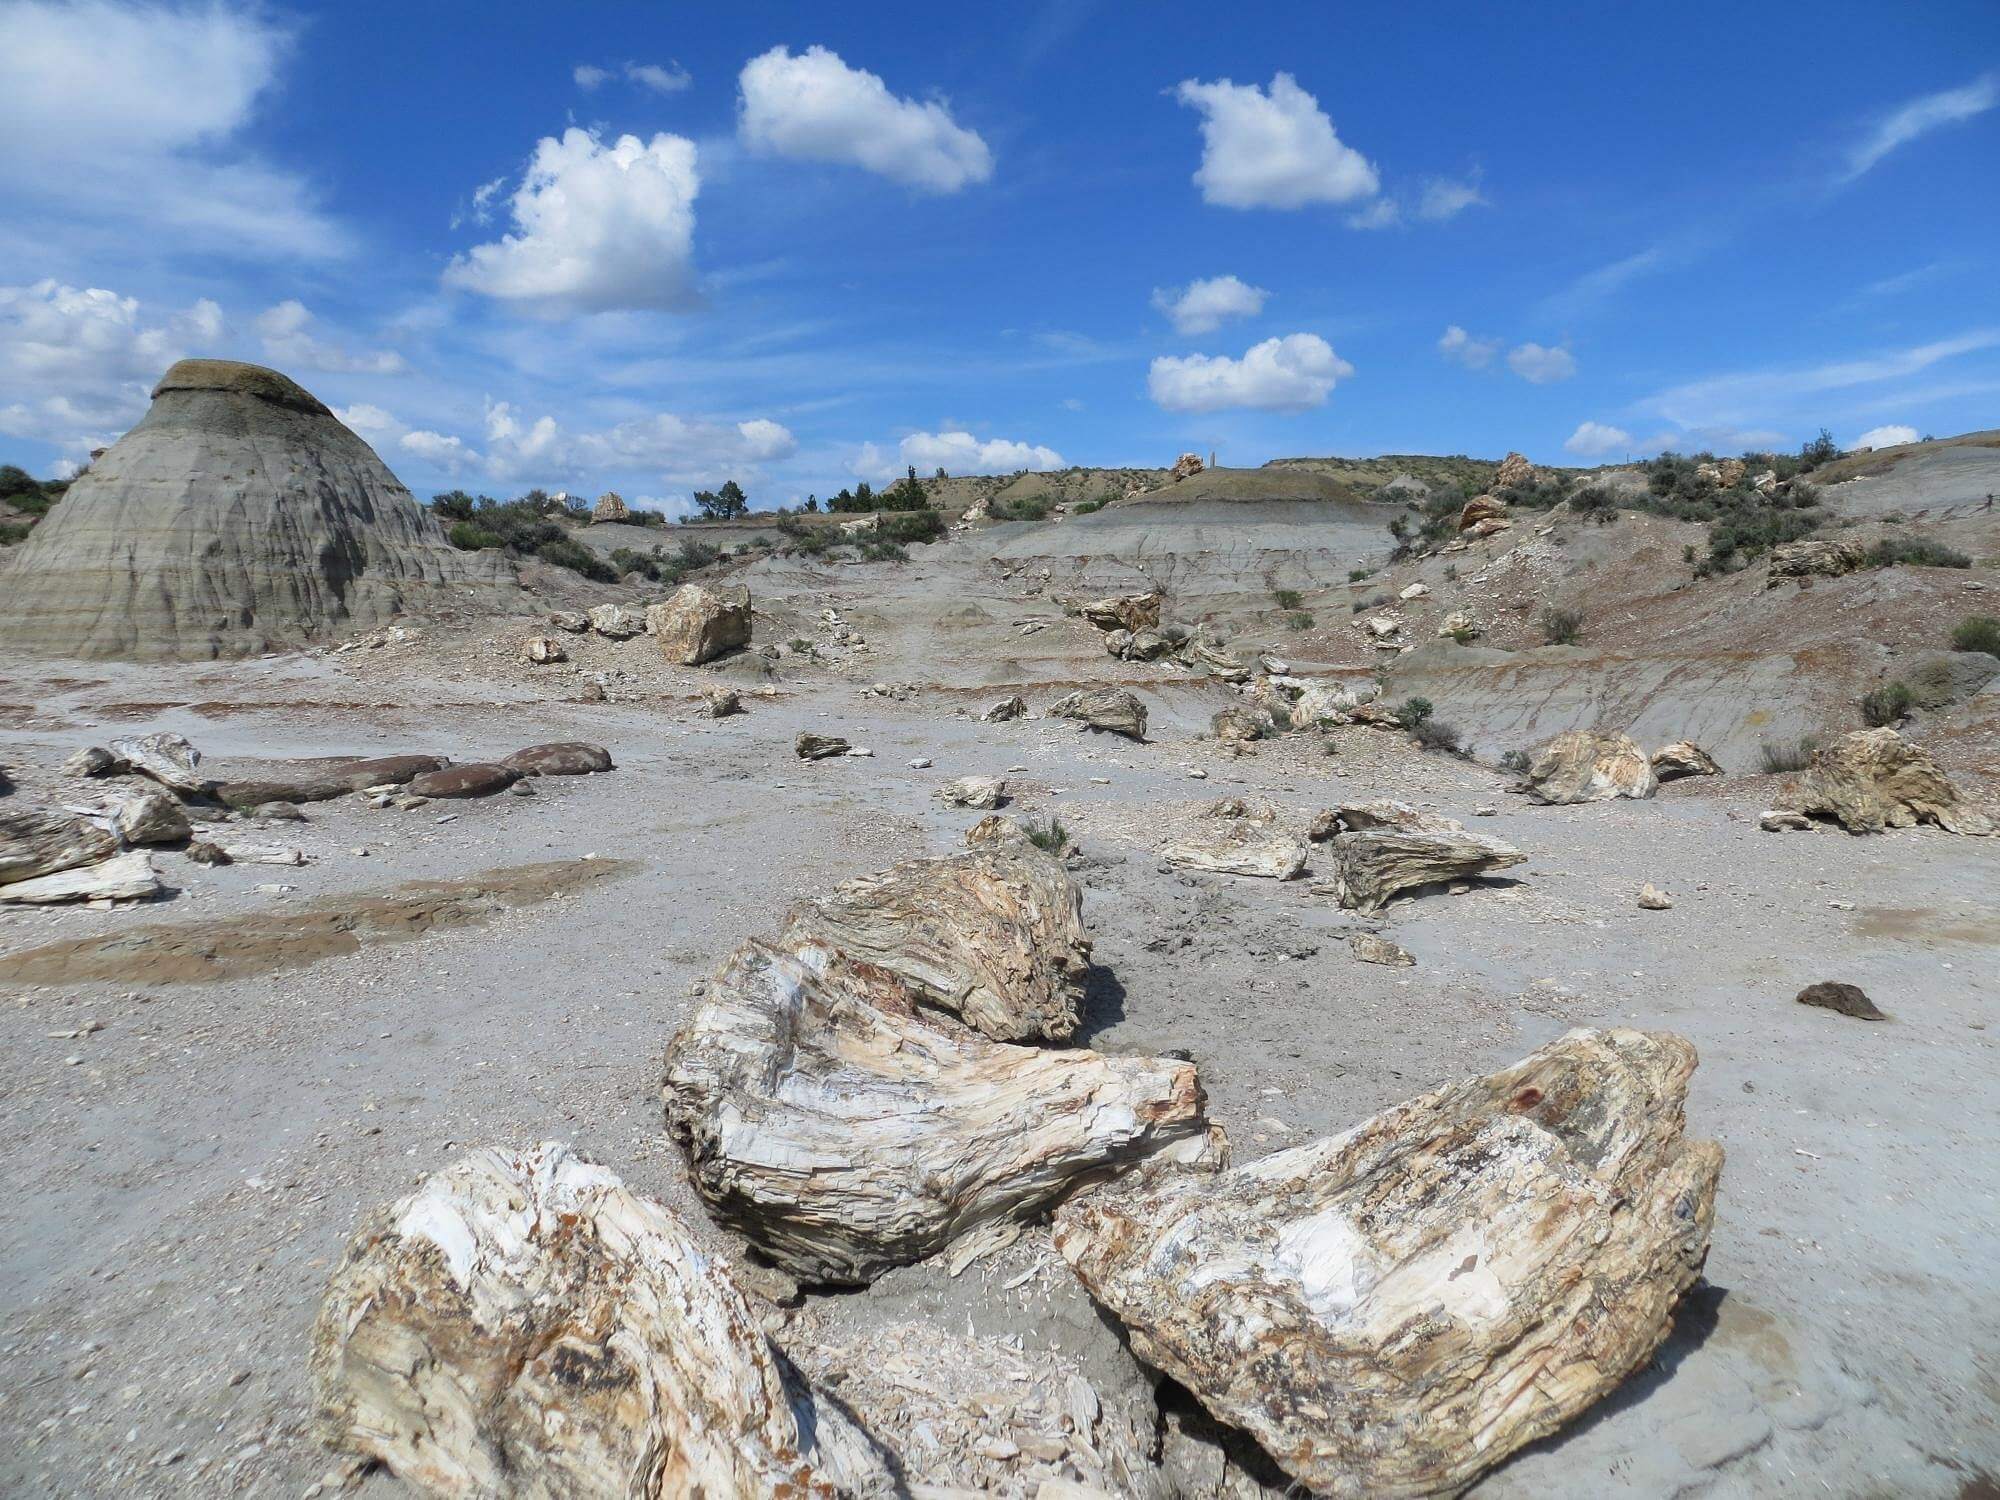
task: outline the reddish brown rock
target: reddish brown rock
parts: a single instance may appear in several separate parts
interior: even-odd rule
[[[409,784],[409,793],[414,796],[428,798],[472,798],[492,795],[505,790],[520,778],[520,772],[506,765],[473,762],[453,766],[416,777]]]
[[[527,747],[508,756],[501,764],[505,767],[527,776],[590,774],[614,769],[611,755],[603,747],[583,742],[553,742]]]

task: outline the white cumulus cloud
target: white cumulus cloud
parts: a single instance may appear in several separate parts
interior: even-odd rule
[[[318,338],[310,329],[315,317],[298,299],[287,299],[261,313],[254,322],[267,357],[288,371],[311,370],[340,373],[395,374],[406,368],[402,356],[392,351],[348,351],[344,346]]]
[[[940,466],[953,475],[1007,473],[1022,470],[1046,471],[1066,467],[1062,455],[1045,446],[1000,438],[980,440],[967,431],[955,431],[913,433],[900,441],[899,450],[904,466],[915,465],[920,475],[928,475]]]
[[[1261,312],[1269,294],[1264,289],[1248,285],[1233,274],[1193,281],[1185,287],[1154,289],[1151,305],[1168,316],[1176,331],[1184,336],[1212,332],[1228,319],[1255,316]]]
[[[101,288],[78,288],[47,279],[28,286],[0,286],[0,431],[11,437],[49,442],[76,454],[112,439],[144,414],[152,385],[176,359],[214,347],[224,333],[224,319],[218,304],[205,298],[178,312],[148,313],[138,299]]]
[[[1242,358],[1200,355],[1155,358],[1149,370],[1148,389],[1152,399],[1163,409],[1179,412],[1206,412],[1233,409],[1297,412],[1324,404],[1339,379],[1352,375],[1353,367],[1338,356],[1325,340],[1314,334],[1299,333],[1263,341],[1249,349]]]
[[[876,74],[849,66],[838,54],[816,45],[797,55],[781,44],[746,62],[739,77],[739,135],[752,151],[804,160],[855,165],[913,187],[932,192],[953,192],[991,177],[994,158],[980,135],[957,124],[945,102],[896,97]]]
[[[292,34],[262,6],[215,3],[167,6],[123,0],[6,0],[0,7],[0,178],[15,225],[50,240],[90,226],[124,225],[173,240],[177,248],[226,249],[236,255],[324,257],[346,249],[349,237],[319,210],[304,180],[261,159],[241,140],[292,51]]]
[[[1576,372],[1576,362],[1567,349],[1560,346],[1549,347],[1530,341],[1518,345],[1507,354],[1507,363],[1516,375],[1533,384],[1546,384],[1570,379]]]
[[[1630,451],[1632,447],[1632,438],[1630,433],[1620,428],[1592,421],[1583,421],[1563,444],[1567,451],[1583,457],[1599,457]]]
[[[426,430],[415,430],[403,434],[398,441],[399,449],[417,459],[453,474],[459,473],[479,461],[479,455],[465,446],[460,438]]]
[[[1857,436],[1849,446],[1854,449],[1867,448],[1882,448],[1918,442],[1920,435],[1915,427],[1904,424],[1885,424],[1866,431]]]
[[[1484,205],[1489,201],[1481,193],[1476,175],[1472,180],[1464,181],[1435,177],[1426,182],[1418,202],[1417,211],[1419,217],[1432,221],[1450,220],[1469,207]]]
[[[1299,86],[1289,73],[1278,72],[1267,91],[1255,84],[1238,85],[1226,79],[1207,84],[1190,78],[1179,85],[1175,97],[1202,114],[1203,159],[1194,179],[1206,202],[1226,207],[1293,209],[1316,203],[1346,203],[1374,196],[1380,183],[1375,169],[1365,157],[1342,142],[1314,96]]]
[[[1500,348],[1500,341],[1478,338],[1459,325],[1449,325],[1437,343],[1437,348],[1445,358],[1471,369],[1483,369],[1490,365]]]
[[[628,134],[607,145],[593,132],[571,127],[560,137],[542,138],[510,203],[515,231],[454,259],[445,271],[445,283],[549,313],[683,307],[692,300],[692,239],[699,182],[694,142],[661,132],[647,142]]]
[[[686,90],[693,82],[692,75],[676,61],[669,66],[628,61],[619,67],[607,67],[581,63],[572,69],[574,83],[587,91],[593,90],[615,77],[621,76],[631,82],[656,93],[669,94]]]

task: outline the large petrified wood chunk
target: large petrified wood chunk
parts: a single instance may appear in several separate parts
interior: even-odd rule
[[[1962,796],[1923,749],[1904,740],[1893,727],[1852,732],[1818,751],[1803,777],[1792,807],[1805,815],[1833,820],[1852,833],[1868,833],[1929,823],[1954,833],[1983,836],[1994,833],[1994,819]]]
[[[207,796],[214,783],[200,774],[201,753],[188,740],[176,733],[162,732],[139,737],[113,739],[108,749],[114,758],[123,762],[131,771],[149,778],[184,796]]]
[[[1081,890],[1057,861],[1024,842],[1009,849],[983,848],[939,858],[910,861],[841,884],[830,899],[796,907],[777,945],[788,948],[811,941],[891,972],[909,984],[917,1003],[945,1010],[995,1041],[1066,1040],[1078,1029],[1091,946],[1083,927]]]
[[[1558,734],[1534,753],[1528,768],[1524,790],[1533,801],[1551,804],[1576,804],[1620,797],[1649,798],[1658,788],[1652,765],[1642,748],[1627,735],[1578,730]]]
[[[1114,733],[1143,742],[1147,726],[1147,711],[1143,701],[1130,691],[1112,687],[1074,691],[1051,704],[1047,710],[1048,716],[1076,720],[1090,729]]]
[[[1154,1161],[1213,1164],[1225,1150],[1220,1132],[1208,1124],[1194,1066],[1180,1061],[1025,1048],[945,1033],[894,1007],[905,987],[894,975],[808,945],[794,955],[753,940],[737,950],[710,982],[707,1001],[669,1047],[663,1093],[669,1125],[686,1152],[694,1185],[714,1215],[788,1272],[812,1282],[863,1284],[894,1266],[931,1256],[962,1237],[994,1235],[1054,1204],[1080,1184]]]
[[[1272,804],[1227,797],[1208,806],[1185,830],[1166,840],[1160,848],[1161,857],[1178,867],[1219,873],[1287,880],[1296,877],[1306,865],[1306,845],[1281,826],[1276,808]]]
[[[666,660],[689,666],[699,665],[750,644],[754,627],[750,592],[744,587],[711,589],[697,584],[683,584],[664,604],[652,606],[646,612],[646,626],[656,637]]]
[[[65,813],[27,808],[0,809],[0,886],[104,860],[119,849],[119,839],[88,820]]]
[[[1055,1242],[1094,1296],[1126,1324],[1137,1353],[1181,1382],[1220,1420],[1247,1429],[1285,1470],[1314,1492],[1337,1497],[1412,1497],[1454,1493],[1511,1452],[1570,1421],[1641,1365],[1666,1335],[1674,1306],[1698,1275],[1708,1250],[1721,1148],[1683,1138],[1683,1106],[1696,1052],[1684,1039],[1660,1032],[1575,1030],[1505,1071],[1447,1086],[1384,1112],[1345,1133],[1214,1176],[1184,1175],[1081,1197],[1057,1213]]]
[[[94,900],[135,900],[155,895],[163,889],[144,850],[128,850],[86,866],[75,866],[51,873],[0,884],[0,904],[41,905]]]
[[[880,1455],[832,1405],[820,1405],[763,1334],[724,1264],[705,1255],[670,1211],[627,1190],[612,1172],[549,1142],[523,1153],[477,1150],[426,1180],[413,1194],[374,1216],[353,1239],[331,1281],[313,1333],[311,1365],[318,1428],[330,1446],[381,1462],[418,1491],[433,1495],[530,1497],[804,1496],[892,1492]]]
[[[1723,774],[1721,767],[1703,748],[1691,740],[1684,739],[1664,746],[1651,755],[1651,765],[1657,779],[1661,782],[1695,776],[1719,776]]]
[[[1332,833],[1328,846],[1333,856],[1336,896],[1342,905],[1361,912],[1376,912],[1397,892],[1482,875],[1521,863],[1525,856],[1498,838],[1467,832],[1459,822],[1387,798],[1368,802],[1344,804],[1331,818],[1331,826],[1344,831]],[[1327,832],[1327,814],[1314,821],[1316,837]]]

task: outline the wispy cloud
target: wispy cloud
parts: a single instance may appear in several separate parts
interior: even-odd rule
[[[1640,409],[1686,427],[1719,426],[1751,420],[1766,420],[1801,399],[1903,379],[1960,356],[2000,347],[2000,328],[1981,328],[1949,338],[1866,357],[1801,367],[1731,373],[1676,385],[1640,402]]]
[[[1851,148],[1845,169],[1839,180],[1844,184],[1860,177],[1897,149],[1943,127],[1964,122],[2000,105],[2000,75],[1989,73],[1965,85],[1915,98],[1878,121],[1866,137]]]
[[[1582,274],[1563,289],[1543,300],[1540,310],[1545,317],[1561,320],[1577,317],[1590,312],[1636,281],[1683,267],[1707,252],[1714,242],[1710,234],[1692,234],[1662,241]]]

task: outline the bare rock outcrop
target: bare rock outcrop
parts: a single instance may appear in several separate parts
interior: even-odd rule
[[[1495,487],[1514,489],[1526,488],[1533,485],[1537,477],[1537,470],[1522,454],[1510,451],[1498,466],[1494,479]]]
[[[1188,828],[1160,845],[1160,856],[1177,867],[1218,873],[1285,880],[1293,879],[1303,871],[1307,856],[1305,844],[1282,827],[1277,809],[1271,804],[1231,796],[1209,804]]]
[[[418,1492],[449,1496],[614,1497],[889,1494],[894,1490],[882,1453],[833,1403],[823,1403],[765,1336],[726,1264],[705,1254],[671,1211],[630,1191],[610,1171],[549,1142],[524,1152],[477,1150],[424,1181],[414,1193],[373,1216],[353,1239],[330,1282],[313,1331],[310,1364],[317,1428],[330,1447],[383,1465]]]
[[[1147,709],[1136,694],[1124,689],[1100,688],[1075,691],[1051,704],[1047,710],[1048,716],[1079,721],[1089,729],[1113,733],[1143,742],[1147,726]]]
[[[668,661],[689,666],[701,665],[751,644],[754,617],[748,588],[713,589],[697,584],[684,584],[664,603],[647,609],[647,624]]]
[[[1198,454],[1191,452],[1180,454],[1169,470],[1170,480],[1176,482],[1204,471],[1205,464]]]
[[[182,360],[161,378],[146,416],[87,469],[17,550],[0,596],[0,632],[15,651],[72,657],[186,661],[241,656],[373,630],[438,607],[503,609],[520,598],[511,568],[497,551],[460,551],[372,450],[304,389],[274,370],[224,360]]]
[[[1839,576],[1863,567],[1868,552],[1863,543],[1850,538],[1808,539],[1778,545],[1768,554],[1766,575],[1767,587],[1774,587],[1783,582],[1802,578]]]
[[[1495,837],[1467,832],[1460,823],[1387,798],[1370,802],[1345,804],[1328,820],[1324,814],[1314,822],[1313,836],[1325,839],[1333,860],[1335,894],[1341,905],[1364,913],[1378,910],[1399,892],[1480,876],[1523,863],[1524,856],[1512,846]]]
[[[945,1012],[992,1039],[1005,1041],[1068,1040],[1080,1026],[1091,944],[1083,926],[1081,890],[1059,863],[1023,840],[1018,844],[907,862],[843,883],[824,901],[803,903],[792,912],[778,946],[790,949],[811,942],[885,971],[909,986],[914,1003]]]
[[[791,954],[754,941],[742,946],[710,980],[707,1001],[669,1047],[663,1093],[670,1127],[686,1153],[693,1184],[713,1214],[787,1272],[814,1283],[858,1284],[958,1243],[959,1255],[1007,1237],[1023,1218],[1043,1211],[1082,1184],[1154,1162],[1209,1163],[1222,1154],[1221,1134],[1208,1125],[1194,1066],[1177,1061],[1022,1047],[948,1034],[893,1006],[900,984],[812,943]]]
[[[1930,824],[1957,834],[1983,836],[1995,833],[1994,815],[1961,794],[1923,749],[1907,741],[1892,727],[1851,732],[1816,752],[1790,804],[1792,811],[1835,822],[1853,834]]]
[[[114,854],[94,863],[73,866],[53,872],[0,884],[0,904],[47,905],[84,901],[144,899],[163,890],[146,851],[134,849]]]
[[[1628,735],[1576,730],[1559,734],[1532,753],[1523,788],[1532,800],[1544,804],[1567,805],[1619,798],[1650,798],[1659,785],[1648,756]]]
[[[591,518],[593,524],[630,521],[631,516],[630,508],[616,491],[607,491],[597,499],[592,509]]]
[[[1159,592],[1153,591],[1082,600],[1074,605],[1075,611],[1090,624],[1103,631],[1125,630],[1134,632],[1158,628],[1163,597]]]
[[[1723,775],[1722,768],[1704,749],[1691,740],[1682,740],[1663,746],[1652,754],[1650,763],[1657,780],[1662,782],[1689,777]]]
[[[1575,1030],[1504,1071],[1447,1086],[1390,1109],[1347,1132],[1213,1176],[1181,1175],[1086,1195],[1057,1212],[1055,1242],[1094,1297],[1127,1327],[1137,1354],[1184,1385],[1220,1421],[1247,1430],[1292,1477],[1315,1493],[1351,1500],[1454,1494],[1511,1453],[1570,1422],[1642,1365],[1667,1335],[1675,1305],[1700,1273],[1708,1249],[1721,1148],[1684,1137],[1684,1105],[1695,1049],[1670,1033]]]

